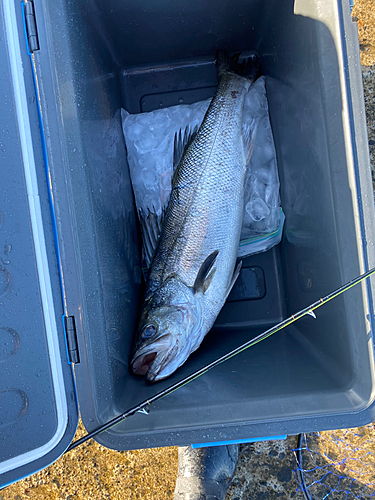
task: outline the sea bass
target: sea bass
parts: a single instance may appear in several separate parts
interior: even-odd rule
[[[134,374],[146,376],[147,381],[152,382],[166,378],[185,362],[189,355],[199,347],[203,339],[213,325],[240,272],[241,262],[236,268],[236,258],[239,244],[244,204],[244,182],[247,165],[251,156],[254,134],[254,127],[242,127],[242,115],[245,96],[258,75],[258,65],[256,59],[250,59],[238,64],[238,55],[230,58],[224,53],[218,53],[217,60],[219,80],[218,87],[199,130],[193,134],[181,134],[175,145],[174,159],[175,165],[170,199],[161,228],[161,232],[149,271],[131,365]],[[156,232],[149,229],[150,241]]]

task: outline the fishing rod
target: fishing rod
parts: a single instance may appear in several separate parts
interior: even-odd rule
[[[315,318],[314,310],[348,290],[374,274],[375,274],[375,267],[360,275],[334,291],[291,316],[247,342],[234,349],[186,377],[156,394],[150,398],[142,402],[114,418],[72,443],[65,452],[72,450],[86,442],[90,439],[118,424],[137,412],[149,413],[149,407],[150,405],[175,391],[201,376],[216,366],[226,361],[256,344],[287,327],[306,315],[309,315]]]

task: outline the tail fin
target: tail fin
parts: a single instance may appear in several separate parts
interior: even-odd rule
[[[260,67],[259,59],[255,56],[244,59],[240,62],[239,61],[240,53],[237,53],[232,56],[229,56],[228,52],[218,50],[216,54],[216,64],[218,71],[219,76],[226,72],[231,72],[247,78],[253,82],[261,75]]]

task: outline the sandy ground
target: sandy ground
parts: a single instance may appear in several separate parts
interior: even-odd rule
[[[72,500],[107,499],[111,500],[156,499],[172,499],[177,471],[177,448],[169,448],[115,452],[104,448],[92,441],[62,457],[47,469],[5,489],[0,492],[0,500],[47,499]],[[227,496],[227,500],[270,500],[278,498],[301,498],[294,472],[296,465],[293,451],[296,447],[296,437],[290,437],[286,440],[251,444],[242,447],[239,463],[233,485]],[[309,438],[309,447],[320,452],[324,464],[328,463],[343,476],[359,480],[363,470],[367,473],[366,477],[361,476],[363,483],[371,482],[375,477],[373,460],[369,459],[375,446],[375,433],[372,426],[364,429],[326,433]],[[370,151],[374,180],[375,156],[375,6],[372,0],[355,0],[354,19],[358,24]],[[354,442],[358,448],[359,438],[361,446],[365,451],[366,458],[352,463],[344,462],[348,454],[340,455]],[[344,499],[346,495],[337,491],[328,498]],[[319,468],[316,476],[308,477],[309,484],[322,475]],[[84,431],[80,424],[76,437],[80,437]],[[316,498],[323,498],[323,492],[320,497],[315,490]],[[363,462],[370,465],[364,469]],[[340,446],[336,449],[338,437]]]

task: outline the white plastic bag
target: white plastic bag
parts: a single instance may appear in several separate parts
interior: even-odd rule
[[[137,208],[145,213],[149,210],[160,216],[168,203],[171,187],[173,150],[175,134],[180,130],[184,130],[188,125],[193,129],[196,125],[200,126],[211,100],[210,99],[189,105],[179,105],[150,112],[132,115],[122,109],[123,129],[127,150],[130,172]],[[280,206],[279,182],[274,144],[269,118],[264,76],[260,77],[250,89],[245,99],[243,118],[244,122],[256,121],[256,131],[254,147],[246,175],[245,186],[244,215],[238,256],[243,257],[268,250],[280,242],[285,217]]]

